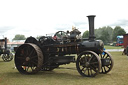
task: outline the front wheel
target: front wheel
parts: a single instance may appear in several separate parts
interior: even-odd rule
[[[93,77],[97,75],[100,71],[101,67],[101,60],[100,60],[98,55],[94,52],[90,51],[85,51],[81,53],[78,55],[78,57],[76,63],[76,67],[78,71],[82,76],[87,77]]]
[[[98,55],[101,57],[102,64],[101,71],[100,73],[105,74],[106,74],[111,71],[112,67],[113,69],[114,62],[110,53],[106,51],[104,51],[103,54]],[[105,65],[104,63],[105,61]],[[107,62],[106,63],[106,61],[107,61]]]

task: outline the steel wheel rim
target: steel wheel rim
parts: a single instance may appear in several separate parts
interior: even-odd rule
[[[41,68],[43,63],[43,56],[42,52],[38,46],[34,44],[28,43],[26,44],[24,44],[19,47],[16,52],[15,59],[15,63],[16,67],[20,73],[25,74],[34,74],[38,72]]]
[[[85,77],[92,77],[96,76],[99,72],[101,67],[101,62],[97,54],[91,51],[87,51],[83,52],[78,56],[76,64],[77,69],[80,74]]]

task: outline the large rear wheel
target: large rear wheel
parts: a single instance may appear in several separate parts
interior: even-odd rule
[[[15,63],[16,67],[20,73],[25,74],[34,74],[41,70],[43,62],[43,55],[41,49],[36,45],[31,43],[27,43],[22,45],[17,49],[15,56]]]

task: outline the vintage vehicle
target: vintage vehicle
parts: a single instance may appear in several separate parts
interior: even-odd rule
[[[116,46],[123,46],[123,36],[117,36],[117,39]]]
[[[10,50],[7,49],[7,38],[3,39],[0,39],[0,56],[2,57],[3,61],[7,62],[12,60],[13,59],[13,55]]]
[[[38,40],[37,40],[33,37],[28,37],[25,42],[25,43],[18,47],[18,48],[15,55],[15,63],[16,67],[20,73],[25,74],[34,74],[38,72],[39,71],[50,71],[54,69],[59,67],[61,65],[67,64],[72,63],[70,62],[76,63],[76,67],[78,71],[82,76],[87,77],[91,77],[95,76],[99,73],[101,73],[105,74],[111,71],[111,70],[113,66],[113,60],[111,54],[103,50],[104,48],[104,43],[100,40],[95,40],[94,31],[94,19],[95,15],[89,15],[91,16],[87,16],[89,20],[89,38],[87,39],[82,39],[80,36],[81,32],[77,29],[73,29],[71,32],[67,31],[68,32],[60,31],[56,32],[54,36],[53,37],[47,36],[43,36]],[[71,54],[76,54],[77,58],[73,55]],[[105,52],[104,53],[104,54],[101,53]]]
[[[128,56],[128,34],[124,34],[123,37],[123,46],[124,50],[122,54],[123,55],[124,54]]]

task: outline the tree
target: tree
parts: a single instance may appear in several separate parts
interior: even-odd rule
[[[118,35],[122,35],[126,34],[126,31],[122,28],[120,26],[116,26],[113,31],[113,38],[112,36],[113,41],[116,41]]]
[[[18,34],[14,36],[16,37],[13,38],[13,40],[25,40],[26,39],[24,35]]]
[[[88,30],[84,32],[82,38],[88,38],[89,36],[89,31]]]
[[[107,31],[109,35],[108,41],[111,42],[113,42],[112,38],[113,34],[112,36],[113,32],[113,28],[109,26],[107,26]]]
[[[101,40],[106,44],[112,42],[112,35],[113,29],[109,26],[105,27],[107,26],[100,28],[99,29],[95,29],[95,33],[96,39],[100,39]]]

